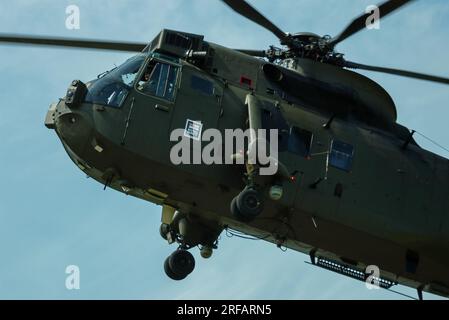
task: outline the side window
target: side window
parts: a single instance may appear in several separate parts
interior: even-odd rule
[[[152,60],[148,65],[144,73],[137,86],[137,90],[141,91],[142,93],[150,95],[159,97],[165,99],[169,101],[174,101],[175,96],[176,78],[177,80],[178,67],[165,63],[158,61]]]
[[[331,149],[329,157],[329,164],[334,167],[348,172],[351,170],[354,153],[354,147],[351,145],[337,140],[333,140],[331,145]]]
[[[262,123],[262,128],[267,130],[267,139],[270,143],[270,136],[268,130],[273,129],[278,129],[278,151],[283,152],[287,150],[288,146],[289,128],[282,114],[279,110],[275,109],[272,110],[262,109],[261,117]]]
[[[307,157],[310,156],[311,146],[313,137],[312,133],[306,130],[298,128],[293,126],[290,129],[288,141],[288,151],[295,153],[301,156]]]

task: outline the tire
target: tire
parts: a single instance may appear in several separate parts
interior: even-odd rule
[[[242,215],[240,211],[237,206],[237,200],[238,196],[235,196],[231,202],[230,209],[232,216],[237,220],[243,222],[249,222],[251,219]]]
[[[183,280],[187,275],[181,275],[175,274],[171,268],[170,269],[169,260],[170,257],[167,257],[164,263],[164,270],[167,276],[171,279],[177,281]]]
[[[192,254],[186,250],[179,249],[181,250],[177,250],[170,255],[168,259],[169,266],[171,270],[174,274],[178,275],[183,278],[190,274],[194,269],[195,265],[195,260]]]
[[[230,207],[230,211],[233,216],[236,217],[236,218],[241,216],[240,212],[237,206],[237,197],[234,197],[232,201],[231,202]]]
[[[241,215],[247,219],[251,220],[257,217],[263,210],[263,200],[259,192],[251,188],[245,188],[238,196],[236,202],[237,207]]]

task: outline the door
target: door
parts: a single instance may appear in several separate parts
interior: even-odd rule
[[[135,90],[130,98],[128,105],[126,124],[127,130],[124,142],[125,146],[134,152],[146,158],[160,162],[166,162],[169,158],[170,119],[178,99],[176,95],[179,82],[180,67],[178,64],[160,59],[150,58],[147,62],[134,86]]]
[[[191,66],[183,66],[180,78],[180,83],[177,95],[176,103],[171,118],[170,132],[176,129],[183,129],[183,136],[188,139],[192,146],[194,145],[193,141],[197,141],[196,146],[204,147],[208,142],[201,143],[202,134],[208,129],[218,129],[218,122],[221,110],[221,102],[223,89],[220,84],[206,74]],[[201,158],[196,157],[196,165],[200,161],[202,164]],[[170,142],[171,146],[175,145],[179,140]],[[184,167],[191,172],[194,167]],[[190,156],[191,162],[193,164],[193,155]],[[201,152],[201,150],[192,150],[192,152]],[[200,170],[206,170],[205,167]]]

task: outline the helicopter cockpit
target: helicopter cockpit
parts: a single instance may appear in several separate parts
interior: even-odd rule
[[[87,91],[84,101],[88,103],[98,104],[119,108],[135,85],[139,92],[147,95],[160,97],[169,101],[174,101],[175,85],[179,67],[170,63],[165,63],[159,59],[151,59],[146,66],[141,76],[137,79],[137,77],[147,57],[147,54],[140,54],[129,59],[120,66],[99,75],[97,79],[86,83]],[[157,54],[151,54],[155,56],[161,57]]]
[[[86,84],[88,90],[85,98],[85,102],[104,105],[114,107],[120,107],[123,102],[126,98],[128,94],[132,89],[138,73],[147,56],[144,54],[140,54],[129,59],[121,65],[111,70],[99,75],[98,79],[91,81]]]

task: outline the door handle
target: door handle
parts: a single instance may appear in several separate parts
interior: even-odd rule
[[[163,105],[157,104],[154,106],[156,110],[165,111],[165,112],[169,112],[169,107]]]

